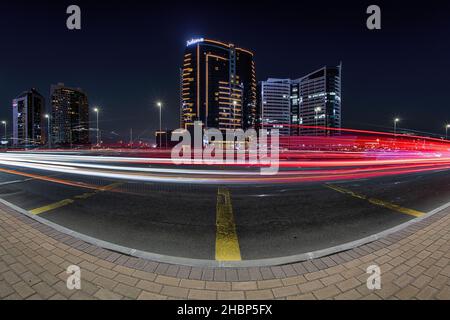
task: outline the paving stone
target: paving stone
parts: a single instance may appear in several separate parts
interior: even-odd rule
[[[405,300],[410,299],[414,297],[419,293],[419,289],[411,285],[408,286],[398,291],[395,296],[399,298],[400,299]]]
[[[400,289],[401,288],[397,286],[393,283],[385,283],[382,279],[381,288],[380,290],[373,290],[373,292],[379,296],[384,299],[387,299],[394,296]]]
[[[0,299],[2,299],[14,293],[15,291],[10,284],[9,284],[5,281],[0,281]]]
[[[388,237],[348,251],[313,260],[281,266],[242,268],[195,268],[155,262],[111,252],[68,236],[12,211],[5,212],[0,204],[0,295],[0,299],[143,299],[256,299],[260,300],[271,299],[405,299],[450,299],[450,210],[428,218]],[[73,264],[78,265],[82,268],[82,290],[68,290],[66,284],[66,267]],[[366,285],[367,277],[366,268],[373,263],[379,265],[382,271],[382,290],[369,290]]]
[[[113,279],[119,282],[130,286],[135,286],[137,283],[138,281],[139,280],[133,277],[121,274],[119,274]]]
[[[416,296],[416,298],[420,300],[428,300],[433,299],[438,292],[438,290],[430,286],[425,286]]]
[[[36,293],[36,291],[31,288],[28,284],[23,281],[19,281],[21,282],[16,283],[13,285],[12,286],[17,294],[22,298],[24,299]]]
[[[121,283],[120,283],[114,288],[114,292],[115,292],[126,297],[128,297],[132,299],[136,299],[138,297],[142,290],[138,288],[134,287]]]
[[[95,270],[96,275],[97,274],[104,277],[108,278],[113,279],[118,273],[109,269],[108,269],[101,267]]]
[[[308,281],[312,281],[318,279],[326,277],[328,274],[324,271],[321,270],[321,271],[312,272],[304,275],[305,277]]]
[[[427,285],[427,284],[431,282],[432,278],[428,276],[424,275],[421,275],[415,279],[412,283],[412,285],[420,289]]]
[[[290,285],[292,286],[285,286],[277,288],[272,289],[273,293],[276,299],[277,298],[284,297],[292,295],[300,294],[299,288],[295,285]]]
[[[57,292],[45,282],[39,282],[32,287],[32,289],[36,291],[38,295],[42,297],[44,299],[48,299],[56,294]]]
[[[447,284],[437,295],[436,293],[436,298],[440,300],[450,300],[450,286],[448,285]]]
[[[21,278],[30,286],[32,286],[42,281],[41,278],[40,278],[32,273],[31,271],[24,272],[26,273],[21,274]]]
[[[337,283],[337,282],[341,282],[345,280],[343,276],[339,274],[334,274],[320,279],[321,282],[326,286]]]
[[[178,286],[180,282],[180,279],[174,278],[175,277],[170,277],[159,275],[156,278],[155,282],[165,285],[174,286]]]
[[[11,285],[19,282],[21,279],[15,272],[11,271],[8,271],[2,274],[4,280]]]
[[[150,292],[143,291],[140,295],[139,294],[138,300],[163,300],[168,299],[166,298],[168,297],[164,296]]]
[[[322,283],[318,280],[314,280],[303,284],[298,285],[299,288],[302,293],[306,293],[323,288],[324,287]]]
[[[245,296],[243,291],[218,291],[217,294],[219,300],[241,300],[245,299]]]
[[[203,300],[213,300],[217,299],[217,292],[212,290],[205,290],[191,289],[190,291],[189,289],[188,299]]]
[[[282,279],[281,280],[284,286],[294,285],[301,284],[307,282],[306,278],[302,275],[298,275],[300,276],[296,276]]]
[[[96,298],[92,295],[90,295],[78,290],[72,295],[70,299],[73,300],[95,300]]]
[[[201,289],[205,288],[205,281],[199,280],[181,279],[180,283],[178,284],[182,287],[194,289]]]
[[[118,282],[111,279],[105,278],[101,276],[99,276],[92,280],[94,284],[98,286],[99,287],[105,288],[111,290],[118,284]]]
[[[443,275],[449,278],[450,278],[450,265],[447,265],[446,264],[445,268],[442,269],[439,274]],[[447,264],[448,264],[449,259],[445,259],[447,260]],[[439,267],[442,265],[435,264]]]
[[[161,293],[163,295],[164,295],[177,298],[187,299],[189,291],[189,289],[177,287],[170,286],[166,285],[168,286],[163,286]]]
[[[246,298],[252,300],[262,300],[273,299],[274,297],[273,292],[270,290],[252,290],[250,291],[246,291]]]
[[[259,289],[265,289],[272,288],[281,287],[283,286],[283,282],[279,279],[273,279],[271,280],[267,280],[257,281],[258,290]]]
[[[159,293],[162,289],[163,286],[160,284],[150,281],[144,280],[140,280],[137,284],[136,288],[137,287],[146,291],[155,293]]]
[[[336,296],[340,294],[341,292],[335,285],[331,285],[321,289],[317,290],[313,293],[317,298],[318,299],[322,300],[323,299],[328,299]]]
[[[257,283],[254,281],[247,281],[245,282],[232,282],[232,289],[233,291],[248,290],[256,290],[257,288]]]
[[[102,288],[98,290],[94,295],[97,299],[104,300],[119,300],[123,297],[122,296],[107,289],[103,288]]]
[[[288,295],[287,300],[316,300],[316,298],[313,294],[309,293],[308,294],[304,294],[298,295],[289,296]]]
[[[231,290],[231,283],[227,282],[213,282],[207,281],[205,287],[208,290],[224,291]]]
[[[344,292],[355,288],[362,284],[361,283],[361,282],[354,278],[350,278],[350,279],[340,282],[336,284],[338,288]]]
[[[339,294],[333,298],[336,300],[356,300],[361,298],[362,296],[357,290],[353,289],[340,294]]]

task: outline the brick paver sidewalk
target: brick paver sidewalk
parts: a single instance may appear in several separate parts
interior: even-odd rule
[[[450,208],[385,238],[349,251],[322,258],[289,265],[272,267],[223,269],[187,267],[154,262],[127,256],[94,246],[62,233],[18,213],[0,204],[0,299],[165,299],[169,298],[210,299],[272,299],[276,298],[299,299],[413,299],[450,299]],[[70,265],[77,265],[82,269],[82,290],[68,290],[66,286],[66,268]],[[382,290],[369,291],[366,285],[367,278],[366,267],[375,264],[379,265],[382,272]]]

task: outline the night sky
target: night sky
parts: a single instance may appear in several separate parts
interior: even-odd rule
[[[450,1],[426,1],[419,5],[411,1],[271,1],[133,1],[25,1],[1,0],[0,5],[0,120],[7,119],[11,124],[11,100],[24,90],[35,87],[48,99],[50,84],[64,81],[67,86],[80,87],[88,94],[90,105],[101,105],[100,126],[110,135],[128,139],[129,128],[133,128],[136,137],[149,138],[159,125],[159,117],[155,102],[160,99],[164,102],[163,127],[178,128],[179,112],[179,72],[186,40],[198,37],[205,37],[229,42],[254,51],[258,81],[271,77],[298,78],[324,65],[335,65],[343,61],[343,127],[389,129],[395,115],[402,119],[400,127],[443,134],[445,122],[450,120]],[[82,11],[82,31],[69,31],[66,27],[66,7],[71,4],[78,4]],[[382,11],[382,30],[371,31],[366,28],[366,7],[371,4],[379,4]]]

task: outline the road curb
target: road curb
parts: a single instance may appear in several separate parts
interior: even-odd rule
[[[207,268],[238,268],[261,267],[267,267],[284,265],[296,263],[323,257],[350,250],[386,237],[432,216],[450,207],[450,202],[447,203],[429,212],[422,217],[413,219],[394,227],[361,239],[328,248],[315,251],[289,256],[274,258],[228,262],[224,262],[209,260],[184,258],[158,254],[135,249],[119,245],[83,234],[59,225],[38,216],[32,214],[26,210],[0,198],[0,203],[12,209],[17,212],[54,229],[62,233],[99,247],[134,257],[161,263],[194,267]]]

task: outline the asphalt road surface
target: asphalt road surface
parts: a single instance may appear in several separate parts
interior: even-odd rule
[[[90,236],[117,244],[153,253],[186,258],[216,260],[221,251],[226,255],[230,250],[231,260],[250,260],[288,256],[326,248],[365,237],[413,219],[450,201],[450,171],[419,173],[362,180],[302,183],[267,185],[214,185],[138,182],[68,174],[13,166],[0,165],[0,198],[62,226]],[[220,235],[222,228],[226,235]],[[221,236],[225,241],[220,245]],[[225,223],[220,227],[221,219]],[[237,247],[238,253],[232,251]]]

